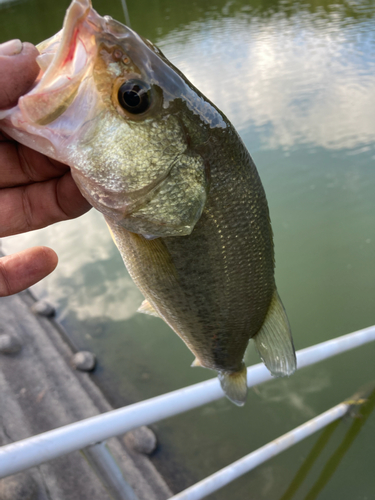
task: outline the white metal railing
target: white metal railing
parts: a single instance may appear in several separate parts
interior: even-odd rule
[[[336,406],[276,439],[255,451],[236,461],[231,464],[176,495],[168,499],[170,500],[199,500],[214,492],[273,457],[328,425],[346,414],[351,406],[350,404],[345,402]]]
[[[0,478],[14,474],[52,459],[127,432],[143,425],[148,425],[163,419],[189,410],[218,399],[224,396],[217,378],[209,380],[138,403],[89,418],[7,445],[0,448]],[[303,349],[297,352],[297,363],[298,369],[308,366],[375,340],[375,325],[362,330]],[[249,387],[262,383],[272,378],[270,374],[262,363],[248,368],[247,381]]]

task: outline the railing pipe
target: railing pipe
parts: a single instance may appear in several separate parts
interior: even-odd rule
[[[251,453],[233,463],[174,496],[169,498],[169,500],[200,500],[205,497],[214,492],[273,457],[345,415],[351,405],[345,403],[341,403],[322,414],[316,417]]]
[[[143,425],[148,425],[158,421],[187,411],[218,399],[224,396],[217,378],[180,389],[151,399],[79,421],[17,442],[6,445],[0,448],[0,478],[10,475],[40,464],[63,455],[127,432]],[[367,328],[302,350],[297,353],[297,364],[299,369],[375,340],[375,326]],[[268,380],[272,377],[262,363],[248,368],[248,383],[249,387],[257,385]]]

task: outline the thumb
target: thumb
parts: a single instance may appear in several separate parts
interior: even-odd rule
[[[35,46],[27,42],[22,44],[20,40],[11,40],[0,45],[0,109],[8,108],[16,104],[19,97],[28,91],[39,73],[39,67],[36,62],[36,58],[39,54]]]

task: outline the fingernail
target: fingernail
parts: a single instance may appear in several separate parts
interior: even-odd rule
[[[11,56],[19,54],[22,50],[23,46],[22,42],[18,39],[14,39],[6,42],[2,44],[0,44],[0,55],[3,56]]]

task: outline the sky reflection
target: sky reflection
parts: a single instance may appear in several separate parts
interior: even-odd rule
[[[205,22],[194,22],[182,30],[174,30],[156,42],[172,61],[208,97],[219,106],[238,129],[261,129],[262,136],[260,140],[262,148],[292,148],[302,143],[332,149],[353,149],[375,141],[375,122],[372,115],[375,105],[375,31],[363,31],[363,23],[343,25],[339,10],[324,18],[303,10],[288,17],[282,13],[276,13],[266,19],[243,15],[233,18],[211,19]]]
[[[73,221],[53,225],[41,230],[10,237],[3,240],[3,247],[6,253],[11,253],[15,251],[39,244],[52,247],[57,253],[60,258],[57,270],[32,288],[35,294],[41,298],[46,297],[58,307],[60,320],[69,314],[69,310],[74,310],[78,320],[84,320],[88,318],[110,318],[115,321],[128,319],[133,316],[143,300],[142,296],[133,283],[110,236],[102,215],[92,209],[88,214]]]

